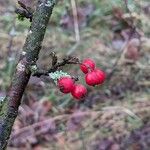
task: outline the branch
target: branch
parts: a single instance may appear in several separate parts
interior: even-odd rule
[[[47,76],[50,74],[48,73],[54,72],[59,69],[59,68],[68,64],[81,64],[81,63],[78,58],[70,56],[65,57],[61,62],[57,62],[57,56],[54,54],[52,57],[52,67],[48,70],[47,71],[43,70],[38,70],[35,72],[34,72],[33,76],[39,77],[43,75]]]
[[[21,102],[21,99],[27,84],[29,80],[31,75],[31,71],[30,68],[33,63],[36,63],[41,46],[45,33],[46,28],[54,6],[55,2],[54,0],[39,0],[38,5],[37,3],[37,8],[33,16],[32,21],[31,27],[25,43],[23,49],[22,56],[20,56],[20,59],[16,67],[16,70],[13,77],[11,85],[5,99],[4,100],[2,109],[0,111],[0,150],[4,150],[6,148],[7,144],[12,128],[13,124],[18,113],[18,108]]]

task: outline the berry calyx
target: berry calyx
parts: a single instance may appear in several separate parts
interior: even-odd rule
[[[62,77],[58,80],[57,84],[58,82],[58,86],[60,90],[62,93],[66,93],[66,94],[71,92],[73,90],[74,86],[74,80],[72,78],[68,77]]]
[[[87,74],[89,70],[94,70],[95,66],[95,62],[91,59],[87,58],[86,60],[85,58],[80,66],[80,70],[81,68],[82,72],[86,74],[86,72]]]
[[[103,71],[99,69],[96,69],[93,71],[97,76],[98,77],[96,85],[101,84],[105,81],[106,76],[104,72]]]
[[[77,99],[79,100],[83,98],[83,96],[84,98],[87,93],[87,89],[85,88],[86,87],[81,84],[77,84],[75,85],[74,86],[74,87],[72,91],[71,92],[72,96]]]

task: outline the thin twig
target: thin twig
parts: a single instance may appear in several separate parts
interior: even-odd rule
[[[77,10],[76,1],[75,0],[71,0],[72,11],[73,13],[74,27],[75,34],[76,42],[78,43],[80,40],[79,25],[78,22],[78,14]]]
[[[81,44],[81,40],[78,42],[77,42],[68,50],[67,55],[68,56],[72,54],[80,45]]]

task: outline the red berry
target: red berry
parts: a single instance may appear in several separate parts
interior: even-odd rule
[[[106,76],[104,72],[103,71],[99,69],[96,69],[92,72],[96,73],[96,74],[98,77],[97,83],[95,84],[102,84],[105,80]]]
[[[99,78],[95,72],[93,70],[91,73],[90,71],[87,75],[86,73],[85,79],[86,83],[91,86],[93,86],[97,84],[99,79]]]
[[[87,72],[88,74],[88,70],[94,70],[95,66],[95,62],[91,59],[84,59],[81,65],[80,66],[80,70],[81,68],[82,72],[86,74]]]
[[[69,93],[73,90],[74,84],[74,80],[69,77],[61,77],[58,81],[58,86],[61,92],[64,93]]]
[[[78,100],[83,98],[83,96],[84,98],[87,93],[87,89],[85,88],[86,87],[81,84],[76,84],[73,89],[71,93],[74,98],[78,99]]]
[[[93,70],[93,71],[88,73],[87,75],[86,73],[85,79],[86,83],[91,86],[98,85],[98,84],[102,84],[104,82],[105,78],[105,73],[99,69],[97,69]]]

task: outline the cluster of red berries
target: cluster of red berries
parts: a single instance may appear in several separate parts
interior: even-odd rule
[[[61,77],[58,81],[58,86],[61,92],[67,94],[67,93],[71,93],[73,97],[77,99],[81,99],[81,98],[85,97],[86,93],[87,93],[87,89],[81,84],[75,84],[74,78],[73,80],[71,77]]]
[[[88,85],[93,86],[98,85],[103,83],[105,79],[105,73],[101,70],[97,68],[96,69],[95,62],[93,60],[89,59],[85,59],[82,63],[80,67],[80,68],[82,71],[82,72],[86,74],[85,76],[85,80]]]
[[[95,68],[95,62],[93,60],[89,59],[85,59],[81,64],[80,67],[81,71],[85,74],[86,74],[85,76],[85,80],[88,85],[93,86],[100,84],[102,84],[104,82],[105,78],[105,73],[101,70],[97,68]],[[61,92],[67,94],[67,93],[71,93],[73,97],[77,99],[81,99],[81,98],[85,97],[85,96],[87,92],[87,90],[85,86],[81,84],[75,84],[75,80],[70,77],[64,76],[66,77],[61,77],[58,81],[58,86]]]

